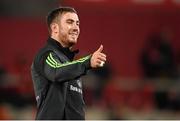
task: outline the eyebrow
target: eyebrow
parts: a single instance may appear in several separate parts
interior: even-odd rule
[[[78,20],[76,21],[72,19],[68,19],[65,21],[68,21],[80,23],[80,21]]]

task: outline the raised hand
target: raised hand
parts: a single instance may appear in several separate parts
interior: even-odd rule
[[[106,56],[103,52],[102,54],[103,49],[103,45],[102,45],[98,48],[99,49],[95,51],[92,56],[90,61],[92,69],[93,68],[102,67],[104,64],[106,60]]]

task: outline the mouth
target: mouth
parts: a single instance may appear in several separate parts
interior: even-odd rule
[[[74,38],[74,39],[78,37],[78,33],[70,33],[69,35]]]
[[[69,35],[76,36],[78,36],[78,33],[69,33]]]

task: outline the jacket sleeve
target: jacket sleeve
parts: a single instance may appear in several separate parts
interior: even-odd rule
[[[56,54],[52,52],[50,52],[44,59],[44,74],[49,80],[54,81],[62,82],[74,79],[80,77],[82,75],[86,74],[87,70],[91,68],[90,65],[90,60],[91,56],[90,55],[74,61],[62,63]]]

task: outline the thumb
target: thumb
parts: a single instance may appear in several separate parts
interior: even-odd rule
[[[103,48],[103,44],[102,46],[101,44],[97,51],[98,52],[102,52]]]

